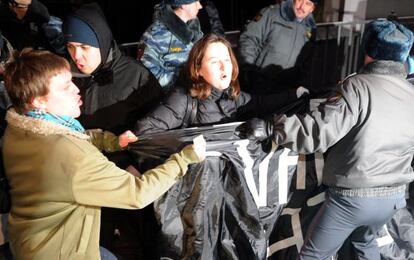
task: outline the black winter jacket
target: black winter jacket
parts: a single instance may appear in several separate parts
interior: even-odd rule
[[[253,96],[242,91],[237,99],[232,99],[229,89],[223,91],[213,88],[210,96],[205,100],[197,100],[197,111],[194,122],[190,122],[189,126],[197,126],[219,124],[244,120],[253,117],[261,116],[274,111],[288,104],[297,98],[294,90],[275,95],[263,96]],[[135,131],[138,135],[153,132],[178,128],[183,125],[188,105],[192,98],[185,87],[177,86],[171,90],[169,94],[163,102],[144,118],[138,121],[135,126]]]
[[[83,102],[81,109],[81,115],[79,119],[83,126],[88,129],[93,128],[100,128],[118,134],[132,128],[135,122],[149,112],[152,107],[158,103],[161,93],[161,88],[156,78],[143,66],[141,62],[122,55],[120,51],[112,37],[112,34],[101,10],[95,3],[89,5],[85,5],[72,14],[87,23],[93,29],[97,36],[100,47],[102,62],[98,68],[90,75],[80,74],[74,81],[80,89]]]
[[[10,10],[8,1],[0,1],[0,29],[5,37],[7,38],[15,49],[20,50],[26,47],[33,47],[34,49],[43,48],[49,48],[49,44],[47,38],[44,33],[42,26],[49,21],[50,17],[48,10],[43,4],[36,0],[33,0],[29,6],[25,17],[21,20],[17,19],[14,13]]]

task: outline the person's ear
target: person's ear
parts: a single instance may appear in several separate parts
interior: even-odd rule
[[[196,74],[198,78],[204,77],[203,76],[203,70],[201,69],[201,65],[199,65],[198,67],[197,65]]]
[[[199,78],[203,77],[202,73],[203,72],[199,71],[196,73],[197,77],[198,78]]]
[[[31,106],[36,109],[43,110],[45,110],[47,106],[46,101],[47,101],[46,97],[42,96],[40,97],[35,97],[31,102]]]

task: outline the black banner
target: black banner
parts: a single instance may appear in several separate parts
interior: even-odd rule
[[[240,123],[222,125],[184,129],[140,136],[140,141],[130,146],[130,152],[141,169],[155,166],[163,162],[170,154],[178,151],[201,133],[206,138],[208,155],[203,163],[192,165],[185,176],[154,204],[154,211],[160,227],[156,242],[158,246],[157,258],[172,259],[266,259],[279,260],[296,259],[305,237],[308,226],[325,199],[326,187],[322,185],[323,154],[298,155],[271,142],[259,143],[242,140],[235,134],[237,127]],[[383,259],[414,259],[414,213],[412,200],[408,200],[408,207],[400,210],[379,234],[378,242]],[[356,259],[348,240],[338,254],[337,259]]]

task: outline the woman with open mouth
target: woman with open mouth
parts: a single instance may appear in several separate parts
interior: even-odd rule
[[[224,37],[209,33],[196,43],[189,54],[189,58],[181,76],[174,87],[166,97],[163,102],[145,117],[137,122],[135,126],[135,132],[139,134],[162,131],[172,129],[225,123],[244,120],[253,117],[259,117],[279,109],[297,99],[296,89],[285,92],[266,96],[253,96],[240,90],[238,79],[239,70],[236,58],[230,44]]]

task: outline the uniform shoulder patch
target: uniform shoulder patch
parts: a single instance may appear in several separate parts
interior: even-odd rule
[[[258,13],[253,19],[253,21],[258,22],[262,17],[263,16],[262,13]]]
[[[311,29],[307,29],[305,33],[306,38],[311,39],[312,35],[312,30]]]
[[[252,21],[257,22],[262,18],[264,13],[265,13],[269,10],[274,9],[275,7],[274,5],[270,5],[270,6],[264,8],[260,10],[252,20]]]
[[[182,52],[184,50],[180,47],[171,47],[170,50],[171,54],[172,53]]]
[[[342,100],[343,95],[341,94],[343,93],[337,92],[331,96],[327,99],[326,103],[331,104],[333,104],[339,102],[341,100]]]
[[[354,76],[358,74],[355,72],[356,73],[352,73],[345,77],[343,80],[339,81],[339,84],[344,84],[345,81]]]

